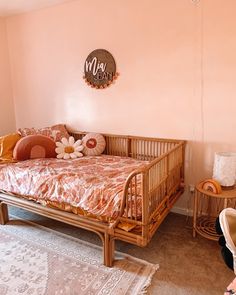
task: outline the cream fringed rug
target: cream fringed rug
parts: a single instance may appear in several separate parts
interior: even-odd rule
[[[101,248],[93,245],[35,224],[18,220],[11,220],[8,224],[0,227],[0,295],[14,295],[18,294],[27,295],[103,295],[128,295],[145,294],[147,288],[151,282],[151,278],[159,266],[125,255],[119,254],[119,259],[115,262],[114,267],[110,268],[103,266]]]

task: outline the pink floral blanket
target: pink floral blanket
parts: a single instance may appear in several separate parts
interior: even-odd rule
[[[105,217],[109,219],[115,219],[118,214],[123,194],[123,189],[126,178],[134,169],[143,167],[149,163],[148,161],[142,161],[125,157],[103,155],[101,156],[91,156],[70,160],[48,159],[38,159],[28,160],[16,163],[6,164],[0,165],[0,190],[29,198],[46,205],[50,203],[64,204],[79,208],[89,214],[97,216]]]

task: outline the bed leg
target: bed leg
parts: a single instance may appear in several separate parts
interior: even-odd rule
[[[110,267],[113,265],[114,255],[115,244],[114,240],[109,234],[105,233],[104,246],[103,244],[104,264],[105,266]]]
[[[7,204],[0,202],[0,224],[2,225],[6,224],[9,220],[8,209]]]

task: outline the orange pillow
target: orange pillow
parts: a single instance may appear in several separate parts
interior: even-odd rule
[[[57,141],[62,141],[60,140],[64,137],[68,139],[69,138],[69,134],[63,124],[58,124],[50,127],[38,128],[20,128],[19,127],[18,132],[22,137],[30,135],[34,135],[39,134],[44,135],[51,138],[56,142]]]
[[[28,136],[22,137],[17,143],[13,151],[13,156],[15,160],[21,161],[29,159],[42,158],[55,158],[56,154],[55,150],[56,146],[55,142],[50,138],[46,136],[42,135],[30,135]]]
[[[16,133],[11,133],[13,134],[10,134],[0,137],[0,162],[12,162],[13,160],[13,150],[16,144],[20,139],[21,137],[20,135]]]

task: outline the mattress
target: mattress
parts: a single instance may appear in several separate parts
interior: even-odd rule
[[[133,170],[144,167],[151,162],[138,160],[132,158],[106,155],[100,156],[91,156],[70,160],[64,160],[51,158],[49,159],[33,159],[20,162],[0,165],[0,190],[31,200],[33,200],[47,206],[54,207],[79,214],[91,216],[108,221],[115,220],[118,215],[123,195],[123,190],[125,182],[128,176]],[[141,179],[138,178],[138,193],[140,196],[140,187]],[[141,214],[141,198],[138,207],[138,214]]]

